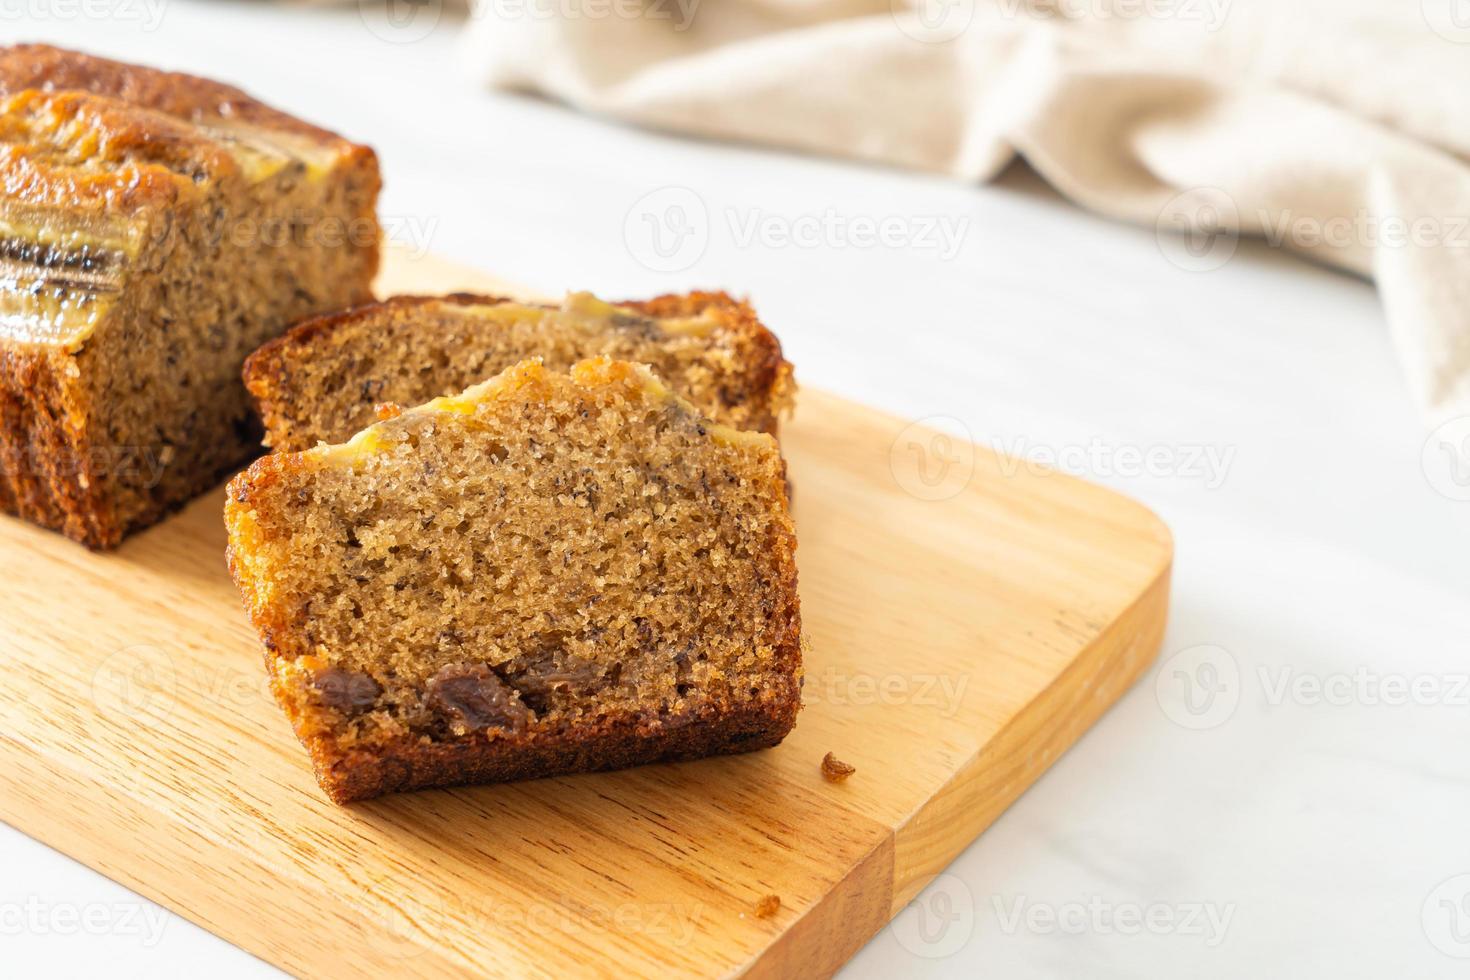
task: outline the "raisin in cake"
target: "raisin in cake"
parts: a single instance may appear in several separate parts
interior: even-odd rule
[[[280,450],[305,450],[319,441],[340,442],[373,421],[376,403],[416,405],[435,397],[457,392],[529,357],[541,357],[548,369],[565,370],[581,359],[599,355],[651,365],[660,376],[707,415],[734,427],[775,433],[779,414],[790,407],[794,387],[777,338],[759,322],[750,306],[720,293],[693,293],[613,306],[580,292],[558,306],[541,306],[482,296],[402,297],[306,322],[263,347],[246,362],[245,379],[265,423],[267,445]]]
[[[109,547],[215,483],[258,450],[259,430],[238,372],[247,354],[301,317],[368,300],[378,261],[379,229],[373,213],[380,182],[373,152],[276,111],[227,86],[40,46],[0,47],[0,510],[54,528],[93,547]]]
[[[783,464],[774,437],[716,424],[662,385],[647,367],[596,358],[560,374],[528,360],[455,397],[441,398],[372,426],[345,443],[262,457],[230,484],[226,509],[230,568],[263,641],[274,691],[311,755],[322,788],[339,803],[428,786],[507,780],[751,750],[777,744],[793,725],[800,701],[800,614]]]

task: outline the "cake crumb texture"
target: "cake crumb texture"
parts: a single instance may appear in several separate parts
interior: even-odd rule
[[[602,358],[579,362],[565,374],[528,360],[453,398],[442,398],[371,426],[346,443],[263,457],[231,483],[228,495],[229,565],[262,639],[275,693],[311,754],[322,787],[338,802],[428,786],[523,778],[774,746],[793,726],[800,700],[800,611],[783,461],[772,436],[732,429],[703,416],[644,367]]]
[[[277,450],[295,451],[344,440],[373,421],[376,403],[414,405],[465,389],[529,357],[539,357],[549,369],[564,371],[580,360],[599,356],[645,364],[706,415],[737,428],[776,433],[780,416],[790,410],[795,387],[777,337],[762,325],[749,305],[720,292],[662,296],[648,301],[610,304],[585,293],[572,293],[558,306],[523,304],[501,298],[461,294],[439,297],[402,297],[308,320],[250,357],[243,374],[265,424],[267,444]]]

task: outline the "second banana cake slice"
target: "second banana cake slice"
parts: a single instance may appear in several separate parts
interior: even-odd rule
[[[736,427],[775,433],[779,415],[790,408],[795,386],[777,338],[759,322],[750,306],[721,293],[696,292],[613,306],[586,293],[572,293],[557,307],[465,294],[436,297],[400,297],[308,320],[260,349],[246,363],[243,376],[265,423],[267,445],[276,450],[303,450],[320,441],[339,443],[373,421],[377,403],[412,405],[463,390],[527,358],[540,357],[548,368],[564,371],[580,360],[599,355],[649,365],[676,391],[717,420]]]
[[[601,359],[580,362],[565,375],[528,360],[456,397],[441,398],[369,427],[346,443],[263,457],[231,484],[226,507],[230,567],[264,643],[275,693],[311,754],[319,782],[338,803],[427,786],[506,780],[743,751],[775,745],[791,729],[800,705],[800,613],[783,463],[773,437],[716,424],[666,388],[647,367]]]

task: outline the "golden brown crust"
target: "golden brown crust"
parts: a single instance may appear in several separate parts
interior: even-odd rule
[[[295,325],[285,333],[262,346],[247,359],[244,370],[247,386],[260,397],[269,391],[273,378],[278,377],[288,359],[306,351],[316,341],[359,320],[375,318],[388,309],[406,310],[429,304],[443,304],[460,306],[488,306],[520,302],[508,297],[460,292],[440,295],[401,295],[310,318]],[[778,338],[759,321],[749,302],[734,299],[725,292],[695,292],[684,294],[666,294],[647,300],[620,301],[615,304],[655,317],[694,316],[711,309],[720,311],[725,322],[756,339],[763,351],[765,369],[772,377],[785,365]],[[550,304],[528,304],[553,309]]]
[[[503,782],[627,768],[656,762],[679,761],[758,750],[779,744],[794,725],[800,697],[780,701],[754,703],[704,718],[692,717],[670,722],[648,722],[635,718],[607,719],[563,732],[489,738],[480,734],[436,743],[408,737],[370,751],[339,752],[332,742],[322,739],[305,740],[318,782],[335,803],[344,804],[387,794],[436,787]]]
[[[0,47],[0,97],[31,88],[50,93],[71,90],[106,96],[195,123],[208,123],[211,119],[238,120],[260,127],[298,134],[327,143],[340,143],[345,151],[367,150],[349,143],[331,132],[305,122],[261,102],[237,88],[197,76],[134,65],[41,44],[22,44]]]
[[[0,117],[8,126],[26,128],[34,137],[30,144],[8,147],[0,157],[0,187],[7,197],[39,206],[89,208],[125,213],[148,205],[164,207],[189,194],[202,177],[231,177],[240,168],[221,141],[221,132],[244,125],[260,131],[287,134],[306,140],[333,158],[332,169],[356,185],[366,200],[374,201],[382,185],[375,151],[262,103],[237,88],[196,76],[133,65],[39,44],[0,46]],[[79,169],[40,162],[60,148],[86,146],[88,157],[123,168],[88,174]],[[376,220],[370,207],[360,217]]]
[[[309,318],[294,325],[283,334],[261,346],[246,359],[242,372],[248,389],[259,398],[268,397],[288,361],[293,357],[311,353],[309,347],[320,339],[359,320],[370,319],[389,309],[407,310],[427,304],[438,303],[460,306],[485,306],[516,302],[506,297],[464,293],[455,293],[438,296],[418,295],[399,295],[383,300],[363,304]]]
[[[694,291],[686,294],[664,294],[645,301],[630,301],[623,304],[652,317],[672,317],[695,316],[708,310],[716,310],[727,326],[748,338],[758,352],[755,360],[759,387],[770,392],[772,404],[783,410],[790,406],[794,386],[792,365],[785,359],[778,338],[762,324],[748,301],[735,299],[723,291]],[[769,431],[775,434],[774,424]]]
[[[130,214],[144,208],[166,208],[200,195],[200,184],[238,178],[241,171],[232,157],[215,141],[201,136],[195,129],[166,115],[107,98],[77,92],[47,93],[28,89],[0,101],[0,190],[8,201],[40,207]]]
[[[0,501],[0,510],[55,530],[94,549],[116,546],[122,535],[109,499],[100,493],[101,482],[89,444],[88,408],[81,388],[65,369],[69,359],[53,352],[0,349]]]
[[[119,516],[116,497],[107,491],[108,477],[120,468],[146,465],[148,461],[139,455],[144,448],[99,444],[86,389],[80,382],[75,361],[65,353],[40,347],[9,347],[0,343],[0,513],[12,515],[60,533],[94,551],[115,548],[130,531],[147,526],[219,482],[225,474],[216,472],[195,473],[192,492],[182,500],[156,500],[148,510],[127,519]]]

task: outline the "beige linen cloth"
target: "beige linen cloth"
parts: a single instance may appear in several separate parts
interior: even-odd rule
[[[1470,0],[474,0],[465,52],[489,85],[544,93],[583,109],[654,127],[839,155],[979,180],[991,180],[1018,154],[1064,194],[1095,211],[1160,229],[1161,249],[1201,274],[1229,260],[1236,232],[1255,235],[1376,281],[1408,377],[1431,421],[1470,413]]]

